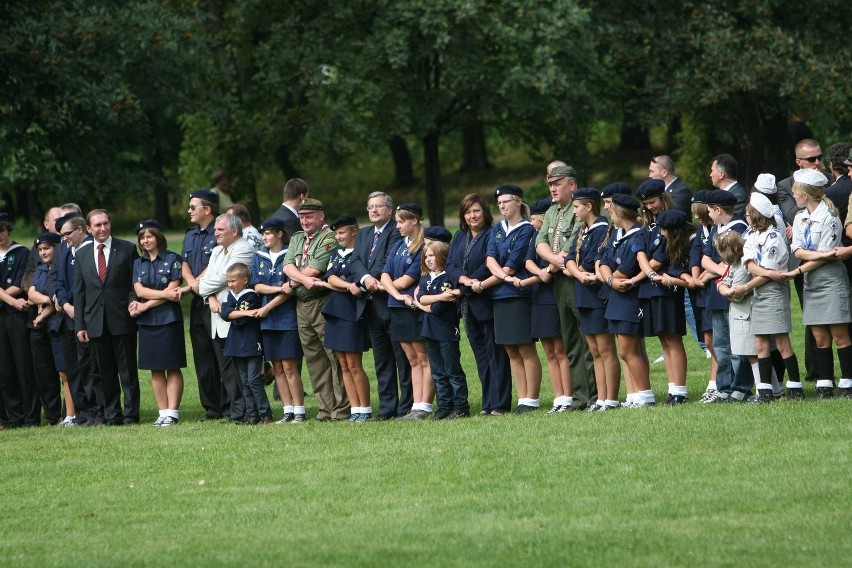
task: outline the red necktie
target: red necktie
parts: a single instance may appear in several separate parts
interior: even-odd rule
[[[104,283],[106,278],[106,268],[107,268],[104,250],[105,245],[102,243],[98,245],[98,275],[101,283]]]

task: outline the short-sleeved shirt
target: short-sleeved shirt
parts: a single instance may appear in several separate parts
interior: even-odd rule
[[[135,259],[133,267],[133,284],[140,283],[143,287],[155,290],[165,290],[172,281],[182,281],[182,274],[181,270],[182,258],[172,251],[162,250],[157,253],[156,259],[151,260],[147,253]],[[137,321],[138,325],[163,325],[182,320],[181,305],[177,302],[169,301],[139,314]],[[140,304],[147,300],[139,299]]]
[[[258,284],[262,284],[279,287],[290,280],[283,272],[284,261],[287,249],[283,249],[276,255],[270,252],[265,246],[263,249],[255,253],[252,262],[252,271],[249,286],[253,288]],[[261,319],[261,330],[292,331],[297,329],[296,298],[292,296],[269,312],[266,318]],[[265,307],[277,294],[258,294],[261,299],[261,305]]]
[[[8,250],[4,253],[0,253],[0,288],[6,290],[11,287],[21,287],[29,258],[29,250],[20,244],[13,242]],[[0,314],[11,314],[20,313],[16,309],[2,301],[0,304]]]
[[[409,253],[408,249],[410,242],[406,238],[397,242],[390,251],[387,258],[383,272],[388,274],[394,280],[404,276],[408,276],[412,278],[413,282],[410,286],[403,289],[398,289],[398,292],[403,295],[412,295],[416,287],[421,275],[421,258],[423,247],[422,243],[413,253]],[[402,301],[396,300],[390,293],[388,296],[388,308],[398,308],[407,307]]]
[[[194,277],[198,277],[208,265],[213,250],[217,245],[214,230],[214,224],[212,221],[204,228],[197,226],[187,231],[185,235],[181,255],[183,259],[189,266],[190,270]]]
[[[333,291],[322,310],[322,314],[349,321],[358,321],[357,314],[357,298],[347,291]],[[343,250],[339,248],[330,256],[328,268],[324,278],[326,280],[332,275],[336,276],[349,283],[355,283],[355,276],[353,272],[354,249]]]
[[[766,269],[781,271],[787,270],[789,255],[785,236],[778,231],[776,227],[771,227],[761,232],[751,230],[747,233],[744,245],[742,262],[745,266],[749,260]]]
[[[805,209],[797,213],[793,225],[791,250],[795,251],[800,248],[813,251],[824,252],[832,249],[840,244],[843,228],[837,213],[827,206],[825,202],[820,202],[812,213]]]
[[[320,276],[326,272],[331,254],[338,246],[334,237],[334,232],[325,226],[315,232],[309,240],[307,234],[303,231],[299,231],[292,236],[284,261],[284,265],[294,264],[299,270],[309,267],[319,271]],[[327,289],[316,287],[312,289],[308,289],[303,286],[297,286],[295,290],[295,295],[298,299],[303,300],[327,294]],[[308,245],[305,252],[306,240]]]
[[[575,261],[578,266],[587,272],[595,273],[595,264],[603,256],[602,246],[609,226],[605,217],[599,217],[596,221],[582,232],[582,239],[579,230],[573,241],[568,253],[569,258]],[[577,308],[602,308],[600,297],[601,283],[585,284],[575,281],[575,304]]]
[[[495,259],[501,267],[505,267],[515,271],[515,277],[523,280],[530,276],[525,267],[530,242],[535,240],[535,228],[528,220],[524,219],[511,228],[506,220],[501,221],[492,231],[491,236],[487,249],[487,256]],[[530,296],[533,291],[528,288],[517,289],[513,284],[501,283],[493,288],[492,296],[494,300],[509,298]]]

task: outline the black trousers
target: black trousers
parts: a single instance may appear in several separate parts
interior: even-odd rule
[[[74,403],[77,420],[82,423],[92,421],[96,418],[103,418],[103,412],[98,407],[94,390],[95,380],[91,377],[98,372],[93,360],[92,350],[89,344],[77,341],[73,327],[73,323],[70,319],[64,321],[59,331],[59,335],[66,363],[66,370],[71,398]],[[98,383],[100,377],[96,375]]]
[[[139,423],[140,393],[136,353],[137,339],[136,333],[116,335],[106,333],[99,337],[90,339],[96,363],[101,379],[94,383],[95,396],[99,407],[103,408],[104,421],[108,424],[116,425],[121,423],[134,424]],[[120,405],[122,392],[124,397],[124,406]]]
[[[208,418],[218,418],[228,414],[229,406],[221,375],[221,350],[211,336],[211,312],[201,297],[193,295],[190,308],[190,320],[189,333],[191,342],[199,392],[199,398]],[[215,355],[218,348],[219,354]]]
[[[40,422],[40,408],[34,375],[27,323],[28,314],[24,312],[17,313],[0,313],[0,390],[6,414],[4,425],[14,427],[26,425],[37,426]]]
[[[34,328],[29,330],[29,334],[36,388],[45,419],[50,424],[55,424],[62,419],[62,409],[59,377],[56,367],[52,349],[50,333],[44,328]]]
[[[243,395],[242,383],[240,377],[239,370],[233,357],[227,357],[223,355],[225,339],[217,338],[214,340],[214,353],[215,359],[221,374],[221,383],[220,387],[224,392],[224,406],[221,412],[222,416],[228,416],[234,421],[239,421],[243,419],[245,415],[245,402]]]
[[[388,417],[402,416],[409,412],[413,404],[413,391],[411,381],[411,370],[407,359],[399,344],[391,341],[390,336],[390,319],[382,319],[375,309],[373,301],[369,301],[365,309],[369,333],[373,352],[380,406],[378,414]]]

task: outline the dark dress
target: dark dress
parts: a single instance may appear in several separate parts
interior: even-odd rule
[[[357,298],[348,292],[333,291],[321,312],[326,320],[324,343],[325,348],[340,352],[366,352],[370,347],[368,330],[366,320],[358,317],[358,305]],[[327,281],[329,276],[334,275],[349,283],[354,283],[354,276],[352,272],[353,249],[346,250],[338,249],[332,253],[330,260],[330,266],[323,279]]]
[[[301,358],[303,354],[298,333],[296,311],[296,297],[292,295],[287,300],[269,312],[266,318],[261,319],[260,325],[264,354],[266,361],[276,361]],[[270,253],[268,248],[264,247],[253,256],[251,278],[249,284],[252,288],[260,283],[271,286],[281,286],[290,279],[283,273],[283,263],[287,249],[282,249],[277,256]],[[261,299],[261,305],[265,306],[274,298],[276,294],[258,294]]]
[[[149,370],[171,370],[186,367],[186,355],[182,311],[179,303],[170,301],[144,312],[137,317],[137,324],[139,328],[139,368]],[[182,258],[172,251],[159,251],[156,258],[152,261],[147,253],[135,260],[133,267],[133,282],[154,290],[165,290],[170,282],[182,280]],[[139,299],[138,302],[145,304],[145,300]]]
[[[395,244],[388,256],[383,273],[387,273],[394,280],[404,275],[410,276],[413,280],[411,286],[397,291],[401,294],[413,296],[421,274],[421,264],[422,244],[412,255],[408,251],[408,239],[402,239]],[[391,313],[391,337],[394,342],[404,342],[423,341],[421,332],[422,326],[421,311],[411,309],[402,302],[389,295],[388,300],[388,307]]]

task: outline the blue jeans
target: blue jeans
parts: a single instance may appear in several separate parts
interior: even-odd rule
[[[684,304],[686,320],[688,328],[702,350],[706,350],[706,345],[703,341],[703,337],[699,336],[698,332],[691,300],[688,290],[684,295]]]
[[[254,416],[259,417],[271,417],[272,413],[264,385],[262,373],[263,357],[232,357],[239,373],[245,405],[245,413],[246,417]]]
[[[455,341],[442,341],[426,339],[427,353],[431,369],[432,377],[435,383],[438,405],[438,409],[451,409],[469,411],[468,392],[466,377],[461,365],[459,343]]]
[[[718,362],[716,380],[717,390],[721,393],[731,394],[734,390],[745,394],[750,394],[753,383],[753,377],[747,356],[731,355],[730,338],[729,315],[728,310],[712,310],[713,345]]]

